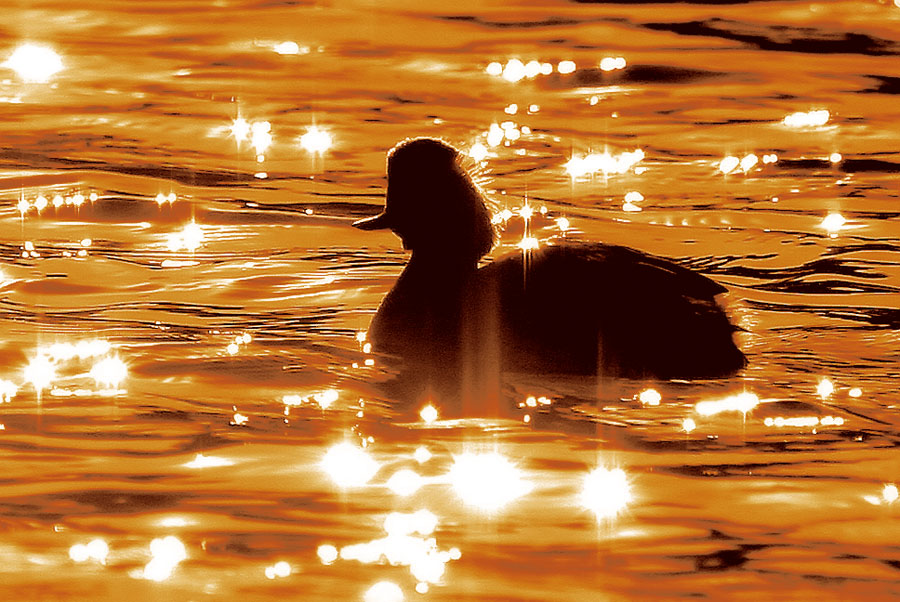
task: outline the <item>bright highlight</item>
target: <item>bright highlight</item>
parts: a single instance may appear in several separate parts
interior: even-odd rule
[[[46,83],[54,75],[63,69],[63,65],[60,56],[53,50],[45,46],[30,44],[24,44],[16,49],[2,66],[13,70],[26,82],[33,83]]]
[[[696,404],[694,409],[699,414],[705,416],[710,416],[729,411],[738,411],[745,414],[755,408],[759,403],[759,399],[757,395],[748,392],[744,392],[720,400],[702,401]]]
[[[634,151],[625,152],[615,155],[605,152],[601,154],[591,154],[584,156],[573,156],[564,166],[567,172],[573,179],[602,171],[604,175],[615,174],[622,174],[626,172],[646,156],[641,148]]]
[[[300,146],[311,153],[317,154],[321,154],[332,148],[333,140],[330,134],[326,131],[315,126],[311,126],[304,135],[300,137]]]
[[[448,476],[454,490],[465,502],[482,510],[495,511],[531,491],[534,485],[524,479],[521,471],[505,457],[497,453],[476,454],[472,453],[466,453],[455,457]]]
[[[381,466],[364,450],[350,443],[343,442],[332,446],[326,454],[320,465],[323,469],[338,486],[345,487],[362,486],[369,482]]]
[[[594,512],[598,519],[614,517],[625,508],[632,498],[629,484],[625,472],[620,469],[608,469],[604,467],[598,467],[587,475],[584,480],[580,498],[583,507]]]
[[[187,558],[187,553],[184,544],[177,538],[173,536],[154,539],[151,543],[150,548],[152,559],[144,568],[142,575],[144,579],[160,582],[169,578],[179,563]]]
[[[784,117],[782,123],[789,127],[800,128],[817,127],[825,125],[830,120],[830,114],[828,110],[815,110],[807,112],[796,112]]]

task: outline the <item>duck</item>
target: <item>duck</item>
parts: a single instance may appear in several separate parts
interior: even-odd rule
[[[412,255],[392,289],[386,294],[370,323],[366,336],[376,352],[402,361],[411,370],[425,374],[468,375],[490,372],[521,372],[533,374],[584,375],[636,379],[695,379],[733,376],[745,367],[748,360],[734,342],[735,327],[717,298],[728,290],[712,279],[669,260],[625,246],[563,239],[558,243],[482,261],[494,248],[497,238],[486,198],[464,165],[465,155],[444,140],[424,137],[403,140],[388,152],[385,204],[381,213],[352,223],[360,230],[390,229]]]

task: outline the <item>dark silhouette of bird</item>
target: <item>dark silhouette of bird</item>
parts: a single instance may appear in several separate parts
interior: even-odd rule
[[[493,249],[495,236],[485,198],[461,163],[461,153],[441,140],[417,137],[400,143],[388,153],[386,206],[381,214],[353,223],[363,230],[390,228],[412,253],[409,263],[381,304],[367,332],[376,351],[402,358],[409,369],[431,376],[478,379],[488,373],[506,371],[546,374],[592,374],[626,378],[683,379],[721,377],[734,374],[745,366],[747,361],[732,339],[735,329],[715,297],[727,289],[706,277],[670,261],[623,246],[565,241],[525,253],[512,253],[479,267],[479,260]]]

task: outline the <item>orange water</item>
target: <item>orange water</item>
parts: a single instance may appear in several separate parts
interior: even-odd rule
[[[63,68],[40,83],[0,66],[0,378],[18,391],[1,409],[0,598],[10,600],[392,600],[398,589],[407,600],[883,599],[900,594],[900,527],[890,485],[900,482],[898,383],[900,225],[898,221],[900,9],[889,2],[571,3],[266,2],[251,0],[70,3],[53,0],[4,6],[0,56],[5,62],[26,41],[54,49]],[[403,137],[439,135],[467,152],[478,141],[490,152],[479,171],[498,208],[546,207],[531,229],[543,241],[559,235],[555,218],[568,217],[573,237],[625,244],[679,260],[726,285],[750,367],[725,381],[669,383],[507,376],[499,406],[438,407],[439,420],[429,425],[390,392],[391,371],[356,340],[407,259],[392,234],[354,231],[350,222],[382,206],[385,151]],[[411,534],[413,543],[460,557],[432,556],[431,582],[402,562],[319,559],[319,546],[342,548],[381,539],[389,512],[431,511],[438,522],[432,534]],[[23,370],[50,344],[105,340],[112,348],[104,355],[56,360],[57,376],[38,394]],[[380,464],[368,483],[339,487],[321,464],[331,446],[346,439]],[[638,172],[571,178],[564,166],[573,155],[637,150],[645,151]],[[597,466],[624,470],[631,498],[619,508],[614,483],[594,495],[619,509],[594,513],[581,498],[586,475]],[[515,465],[468,489],[455,480],[466,453],[499,453]],[[272,142],[259,161],[249,140],[238,144],[229,130],[235,118],[270,123]],[[552,73],[512,82],[485,70],[513,59],[551,63]],[[696,403],[752,392],[761,402],[750,411],[703,415]],[[150,542],[176,536],[187,557],[155,574]],[[119,357],[128,375],[114,387],[87,374],[102,357]],[[386,483],[402,468],[414,469],[426,480],[413,495],[396,494]],[[298,139],[314,125],[330,133],[334,144],[321,156],[304,151]],[[830,120],[822,126],[792,128],[781,122],[789,114],[824,109]],[[204,234],[193,252],[167,243],[193,219]],[[485,133],[508,120],[521,137],[491,147]],[[516,250],[522,221],[512,218],[494,255]],[[757,165],[723,176],[721,160],[757,154]],[[84,560],[75,546],[102,538],[109,554]],[[625,69],[601,71],[603,57],[625,57]],[[639,211],[623,211],[624,195],[640,191]],[[324,410],[311,396],[334,390],[338,398]],[[821,223],[833,212],[847,221],[831,233]],[[658,406],[638,399],[650,387],[662,394]],[[419,446],[433,455],[420,465],[412,456]],[[490,511],[472,504],[485,495],[496,502]],[[284,404],[285,395],[306,398],[298,408]],[[558,73],[564,60],[575,62],[574,73]],[[552,402],[528,407],[530,395]]]

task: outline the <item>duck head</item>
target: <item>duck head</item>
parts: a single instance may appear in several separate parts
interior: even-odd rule
[[[389,228],[400,237],[405,248],[412,250],[414,255],[443,258],[457,258],[468,263],[475,262],[491,250],[494,242],[494,232],[484,198],[469,174],[461,164],[462,155],[457,149],[442,141],[430,138],[415,138],[402,141],[387,154],[387,177],[388,181],[385,208],[379,215],[354,222],[353,226],[365,230]]]

